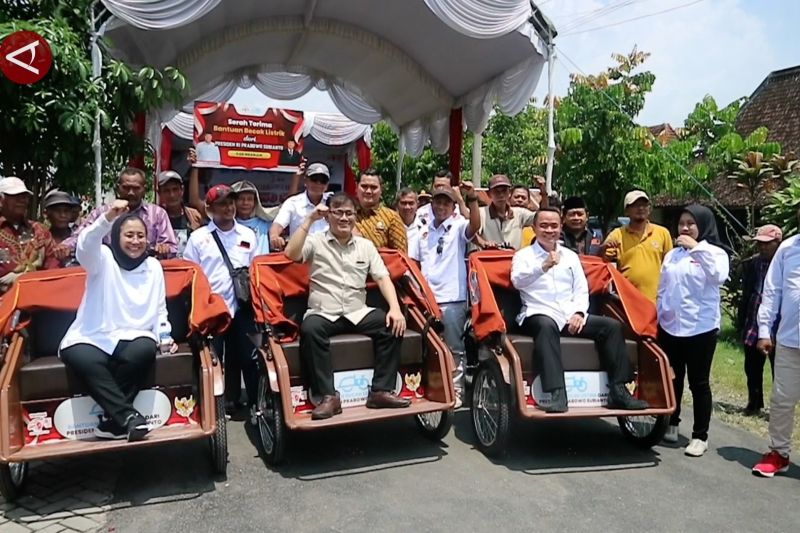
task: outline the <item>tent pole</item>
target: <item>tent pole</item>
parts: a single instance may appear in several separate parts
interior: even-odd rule
[[[477,132],[473,134],[472,168],[472,182],[474,187],[477,188],[481,186],[482,170],[482,143],[483,139],[482,134]]]
[[[398,192],[401,187],[402,181],[402,172],[403,162],[405,155],[405,146],[402,131],[401,131],[398,137],[398,152],[396,172],[396,189]]]
[[[95,205],[99,207],[102,203],[102,159],[101,136],[101,127],[100,108],[95,115],[92,145],[94,153]],[[95,8],[98,2],[95,2],[90,9],[91,14],[92,32],[91,41],[92,75],[95,80],[101,76],[102,62],[102,57],[100,48],[98,44],[99,32],[96,27],[97,21],[96,22]]]
[[[554,100],[553,87],[555,52],[555,47],[552,38],[552,34],[550,34],[550,38],[548,42],[548,57],[547,61],[548,67],[548,136],[547,155],[546,178],[546,194],[550,195],[553,193],[552,180],[555,150],[556,148],[554,136]]]

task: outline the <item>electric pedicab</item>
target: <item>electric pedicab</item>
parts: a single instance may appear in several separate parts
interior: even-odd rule
[[[473,325],[468,344],[473,352],[470,357],[479,361],[473,381],[471,411],[472,426],[478,441],[478,448],[489,457],[505,453],[512,418],[540,420],[549,419],[616,417],[620,428],[626,438],[642,448],[650,448],[662,439],[676,405],[672,383],[673,374],[666,355],[655,342],[656,328],[656,307],[612,266],[595,257],[581,256],[596,312],[623,322],[628,356],[635,372],[632,395],[648,402],[651,408],[634,412],[607,408],[608,383],[606,373],[601,371],[599,355],[592,340],[561,337],[562,357],[570,409],[564,413],[547,413],[537,407],[549,401],[549,395],[543,392],[533,367],[533,339],[519,329],[516,318],[522,307],[520,293],[511,285],[510,274],[513,251],[487,251],[471,254],[469,264],[469,283]]]
[[[407,330],[402,341],[400,368],[395,392],[411,400],[410,407],[402,409],[368,409],[365,405],[374,365],[373,344],[368,336],[353,334],[337,335],[330,339],[335,386],[341,397],[343,413],[326,420],[311,420],[311,411],[314,406],[302,368],[299,346],[299,326],[306,311],[309,285],[308,266],[294,262],[281,253],[257,257],[251,269],[251,284],[256,320],[263,332],[263,341],[259,350],[261,370],[256,415],[261,451],[267,464],[277,464],[284,458],[288,431],[311,431],[329,427],[402,417],[413,416],[421,432],[429,439],[439,441],[452,427],[455,398],[452,380],[452,355],[441,337],[441,312],[420,271],[405,255],[393,250],[380,249],[380,253],[390,273],[407,320]],[[367,305],[387,310],[388,306],[374,283],[369,279],[367,287]]]
[[[0,350],[0,493],[9,501],[18,497],[26,480],[29,462],[34,461],[113,451],[128,447],[151,446],[174,441],[208,438],[213,467],[217,473],[225,474],[227,466],[227,443],[222,366],[209,348],[208,336],[227,328],[230,318],[223,300],[212,293],[206,277],[197,265],[181,260],[162,261],[166,284],[167,304],[173,339],[179,345],[176,353],[167,355],[159,353],[145,384],[133,404],[145,417],[151,430],[145,439],[137,442],[98,440],[93,433],[103,412],[73,373],[57,357],[60,342],[74,319],[85,288],[86,274],[81,267],[36,272],[23,275],[0,302],[0,324],[2,335]]]

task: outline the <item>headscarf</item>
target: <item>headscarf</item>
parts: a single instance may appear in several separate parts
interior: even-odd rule
[[[689,213],[695,220],[698,230],[697,242],[706,241],[711,244],[720,248],[730,255],[732,251],[728,245],[722,242],[719,236],[715,217],[712,211],[707,207],[697,204],[692,204],[685,207],[683,211]]]
[[[270,216],[265,210],[261,203],[258,190],[252,182],[246,180],[242,180],[233,184],[231,188],[235,193],[250,192],[255,195],[255,203],[254,216],[268,222],[272,222],[276,215]]]
[[[147,231],[147,227],[139,216],[133,213],[128,213],[118,217],[114,222],[111,229],[111,244],[107,245],[111,250],[114,258],[119,267],[128,271],[133,270],[141,265],[148,257],[148,253],[146,248],[140,256],[136,258],[132,258],[122,250],[120,242],[121,240],[121,230],[123,225],[128,221],[132,220],[139,221],[145,227],[145,234]]]

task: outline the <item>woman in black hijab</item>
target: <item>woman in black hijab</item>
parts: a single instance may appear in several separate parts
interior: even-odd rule
[[[160,263],[148,255],[147,227],[137,215],[127,214],[127,200],[115,200],[106,213],[80,233],[77,240],[76,257],[87,273],[86,289],[75,319],[60,344],[60,358],[84,383],[91,396],[104,409],[105,417],[94,431],[98,438],[141,440],[148,431],[146,419],[134,407],[133,402],[154,361],[158,344],[169,344],[164,349],[174,350],[167,312],[164,276]],[[111,231],[111,245],[102,245],[102,239]]]
[[[658,324],[658,340],[668,357],[675,373],[674,386],[677,408],[671,418],[665,441],[674,443],[678,442],[678,428],[680,420],[680,406],[685,379],[687,375],[693,399],[694,423],[691,440],[685,449],[686,456],[700,457],[708,450],[708,432],[712,410],[712,399],[709,379],[720,323],[720,289],[729,276],[728,248],[720,241],[713,212],[706,207],[694,204],[686,207],[679,218],[676,247],[665,256],[662,266],[657,298]]]

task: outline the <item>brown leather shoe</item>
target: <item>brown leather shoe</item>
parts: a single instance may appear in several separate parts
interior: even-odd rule
[[[370,391],[367,399],[366,406],[368,408],[378,409],[383,408],[404,408],[409,406],[411,402],[410,399],[400,397],[393,393],[386,391]]]
[[[325,395],[322,402],[312,411],[311,416],[312,420],[319,420],[331,418],[333,416],[342,413],[341,401],[338,395]]]

